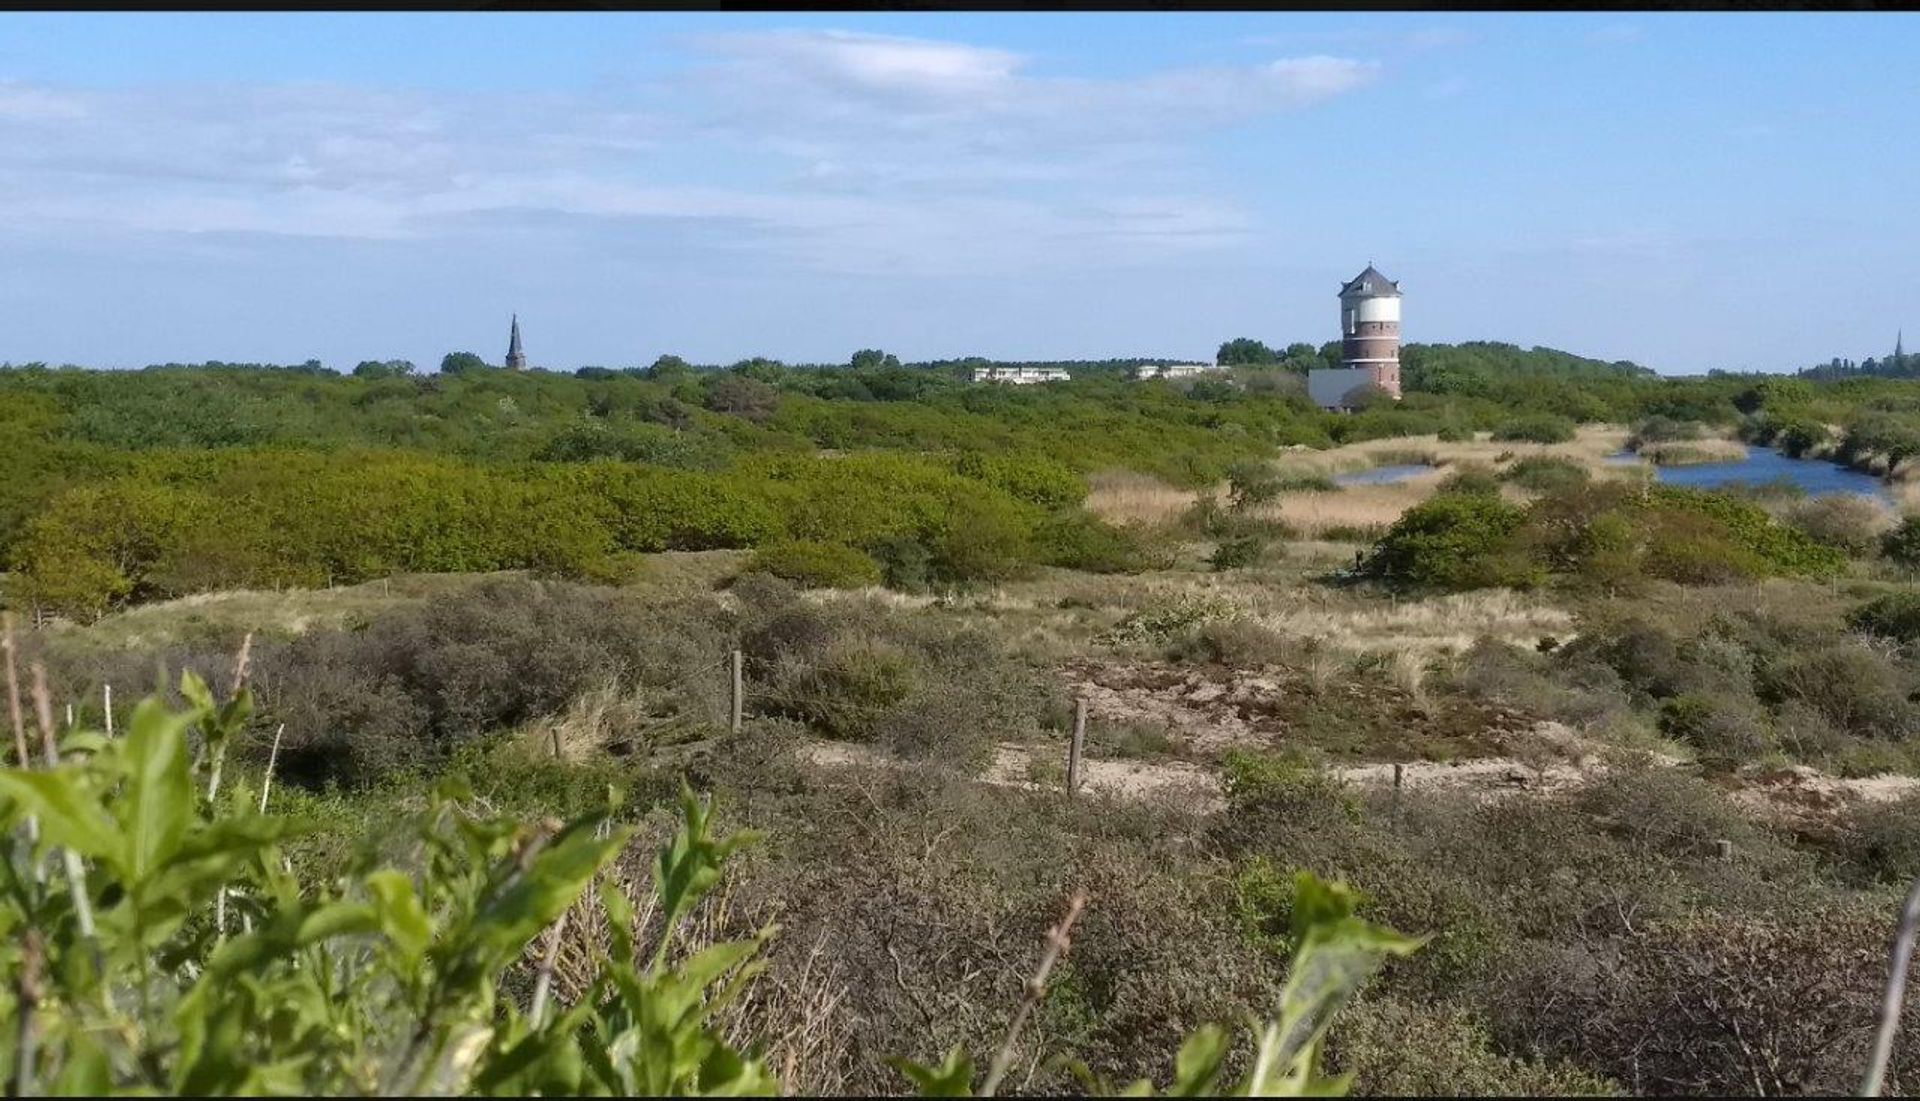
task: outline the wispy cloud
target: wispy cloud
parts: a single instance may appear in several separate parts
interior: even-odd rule
[[[768,256],[819,269],[856,270],[904,264],[934,269],[961,262],[985,266],[1127,258],[1221,246],[1249,232],[1249,220],[1196,183],[1189,156],[1195,142],[1227,127],[1339,98],[1378,78],[1377,63],[1320,53],[1240,66],[1165,69],[1122,80],[1036,74],[1035,60],[1000,49],[954,42],[831,32],[763,32],[698,39],[697,63],[667,84],[562,96],[446,95],[315,84],[147,87],[115,92],[0,83],[0,230],[53,223],[148,233],[242,233],[406,241],[473,230],[491,216],[539,233],[542,214],[640,225],[695,219]]]

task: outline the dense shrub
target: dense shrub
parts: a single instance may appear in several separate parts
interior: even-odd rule
[[[757,550],[744,567],[745,571],[768,573],[810,588],[857,588],[879,584],[883,577],[881,568],[873,559],[859,551],[841,544],[797,540],[773,544]]]
[[[1883,595],[1856,608],[1848,615],[1847,623],[1853,629],[1908,643],[1920,640],[1920,592],[1901,591]]]
[[[1118,527],[1085,512],[1075,511],[1052,515],[1037,528],[1034,539],[1036,557],[1043,564],[1095,573],[1137,573],[1163,563],[1164,556],[1156,553],[1142,533]]]
[[[1897,518],[1889,507],[1871,498],[1855,494],[1831,494],[1811,498],[1787,508],[1785,515],[1786,523],[1820,544],[1857,556],[1869,554],[1877,550],[1883,537],[1894,528]]]
[[[1637,450],[1644,444],[1698,440],[1704,435],[1702,426],[1698,423],[1681,421],[1657,414],[1638,425],[1630,437],[1627,445],[1630,450]]]
[[[1588,484],[1591,477],[1586,468],[1575,461],[1554,456],[1535,455],[1518,459],[1500,474],[1500,478],[1528,490],[1540,493],[1565,494],[1576,492]]]
[[[1525,511],[1494,496],[1475,494],[1438,495],[1406,511],[1363,559],[1362,573],[1393,585],[1418,588],[1465,589],[1494,586],[1531,587],[1544,580],[1544,570],[1526,556],[1514,538],[1525,518]]]
[[[1716,768],[1732,768],[1761,756],[1768,748],[1770,740],[1765,715],[1756,707],[1697,694],[1684,694],[1665,701],[1660,711],[1658,725],[1661,733],[1694,749],[1703,763]]]
[[[1208,559],[1211,568],[1218,572],[1257,565],[1267,553],[1268,541],[1263,534],[1251,533],[1227,538],[1218,543]]]
[[[1465,464],[1458,467],[1443,480],[1436,491],[1442,494],[1469,494],[1498,495],[1500,491],[1500,477],[1492,468],[1479,464]]]
[[[1493,439],[1501,441],[1521,441],[1551,444],[1571,441],[1576,435],[1577,425],[1570,418],[1549,414],[1513,418],[1505,422],[1494,430]]]
[[[1910,568],[1920,567],[1920,516],[1910,516],[1903,519],[1900,524],[1882,537],[1881,551],[1887,558],[1902,566]]]

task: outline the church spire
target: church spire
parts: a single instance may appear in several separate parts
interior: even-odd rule
[[[1903,363],[1905,355],[1903,345],[1903,330],[1897,330],[1896,346],[1894,350],[1894,358],[1896,365]]]
[[[516,312],[513,316],[510,333],[510,342],[505,364],[508,369],[515,370],[523,370],[526,365],[526,358],[522,348],[521,338]]]

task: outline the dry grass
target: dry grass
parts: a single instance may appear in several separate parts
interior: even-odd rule
[[[1424,662],[1437,655],[1463,652],[1481,637],[1490,636],[1512,644],[1531,647],[1543,636],[1564,637],[1572,631],[1572,618],[1567,612],[1511,590],[1489,590],[1447,595],[1416,601],[1389,601],[1304,589],[1292,592],[1281,606],[1252,611],[1255,621],[1281,633],[1324,640],[1326,644],[1350,653],[1384,653]]]
[[[1096,472],[1088,478],[1090,490],[1086,503],[1088,510],[1110,522],[1122,524],[1135,523],[1157,526],[1170,523],[1192,506],[1202,493],[1180,489],[1152,476],[1123,470]]]

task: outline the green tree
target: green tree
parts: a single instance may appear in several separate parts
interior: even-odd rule
[[[1242,337],[1230,340],[1222,344],[1217,352],[1216,363],[1220,365],[1240,366],[1255,365],[1270,365],[1279,363],[1281,357],[1265,344],[1257,340]]]
[[[895,368],[900,367],[900,362],[895,355],[876,349],[864,349],[854,353],[849,364],[853,370]]]
[[[439,372],[444,375],[457,375],[469,372],[488,369],[489,365],[476,354],[469,352],[450,352],[441,361]]]
[[[352,373],[355,377],[376,379],[408,376],[416,371],[415,364],[406,360],[397,359],[384,361],[362,361],[353,368]]]
[[[663,354],[656,359],[651,366],[647,368],[645,374],[651,380],[670,384],[680,379],[691,376],[694,372],[693,367],[685,360],[677,355]]]

